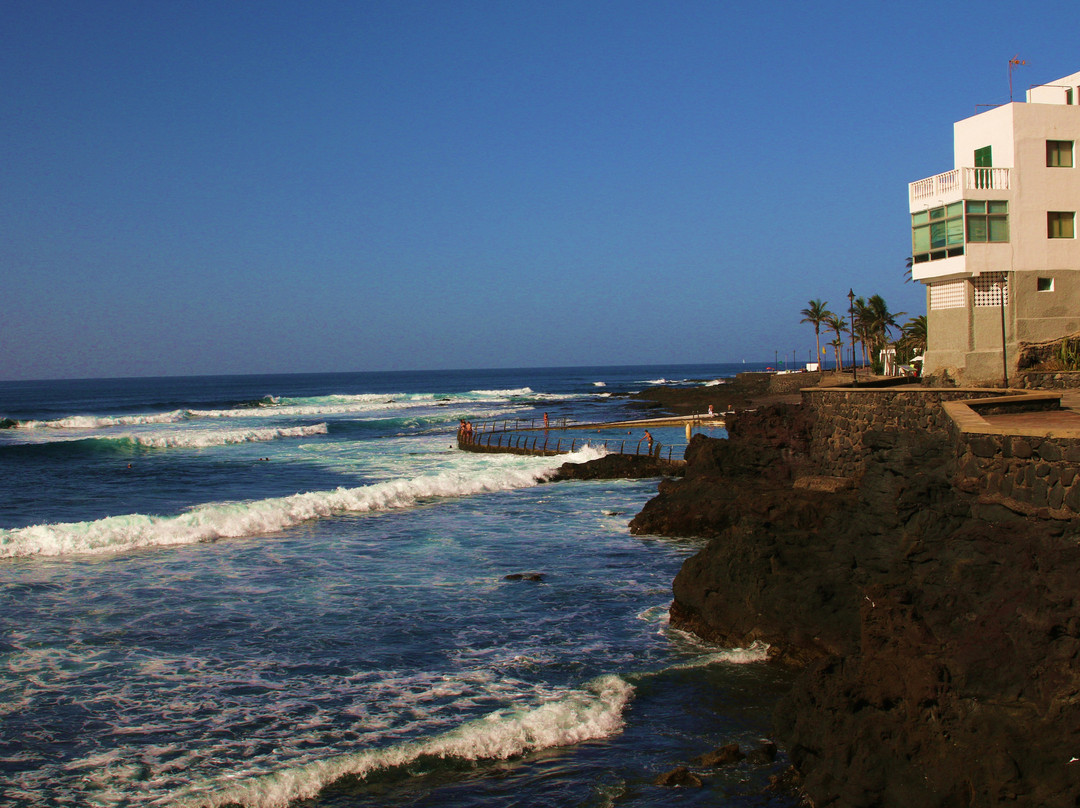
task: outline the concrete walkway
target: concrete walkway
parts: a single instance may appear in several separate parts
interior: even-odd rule
[[[706,414],[690,415],[627,420],[622,421],[573,424],[566,425],[565,429],[583,430],[626,429],[657,427],[684,426],[682,425],[722,427],[726,424],[723,417],[718,413],[712,416]]]
[[[606,422],[576,423],[562,423],[557,426],[553,424],[549,427],[539,426],[527,426],[515,427],[507,431],[519,432],[532,431],[540,432],[547,431],[582,430],[627,429],[657,427],[681,426],[685,425],[700,426],[723,427],[725,423],[723,415],[718,413],[713,415],[703,414],[658,417]]]
[[[980,417],[989,425],[1012,434],[1025,433],[1035,435],[1053,435],[1063,437],[1080,437],[1080,390],[1047,390],[1043,391],[1029,391],[1057,395],[1061,396],[1061,409],[1031,412],[988,414]]]

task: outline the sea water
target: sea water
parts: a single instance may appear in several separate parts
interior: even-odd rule
[[[13,806],[564,805],[782,805],[782,798],[760,796],[769,776],[783,767],[730,766],[693,791],[653,787],[656,775],[724,742],[755,746],[768,734],[770,711],[785,677],[764,662],[764,648],[714,649],[667,626],[672,578],[698,542],[629,535],[628,522],[656,491],[656,480],[545,483],[563,460],[588,460],[604,450],[580,442],[568,458],[461,453],[453,440],[460,419],[551,418],[593,423],[641,415],[621,393],[657,383],[715,384],[748,365],[344,374],[0,383],[0,476],[0,803]],[[679,430],[653,431],[665,443],[677,442]]]

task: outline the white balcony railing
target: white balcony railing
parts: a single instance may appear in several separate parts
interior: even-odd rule
[[[912,204],[923,202],[930,203],[939,203],[949,202],[964,198],[964,192],[971,190],[1010,190],[1010,168],[977,167],[977,168],[965,167],[920,180],[909,184],[909,199]]]

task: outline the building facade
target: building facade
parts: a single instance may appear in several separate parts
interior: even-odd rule
[[[1025,100],[1000,106],[954,123],[954,169],[908,184],[912,234],[912,278],[926,285],[928,341],[923,374],[946,373],[965,383],[1001,381],[1006,366],[1011,377],[1022,345],[1057,339],[1080,331],[1080,241],[1077,237],[1077,212],[1080,207],[1080,171],[1077,167],[1076,143],[1080,140],[1080,72],[1031,89]]]

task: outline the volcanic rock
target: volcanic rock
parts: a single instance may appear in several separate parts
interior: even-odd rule
[[[669,787],[693,787],[700,788],[703,784],[703,780],[684,766],[680,766],[658,776],[654,782],[655,785]]]
[[[795,487],[794,482],[815,475],[807,448],[812,413],[780,407],[737,415],[725,441],[695,436],[688,448],[685,478],[661,482],[658,494],[631,523],[632,532],[705,538],[708,545],[685,562],[675,581],[670,623],[730,647],[767,642],[772,656],[801,671],[773,719],[807,797],[818,805],[875,808],[1080,804],[1080,629],[1080,522],[1024,516],[955,486],[956,454],[946,435],[930,432],[866,432],[862,440],[870,452],[861,476],[845,485]]]

